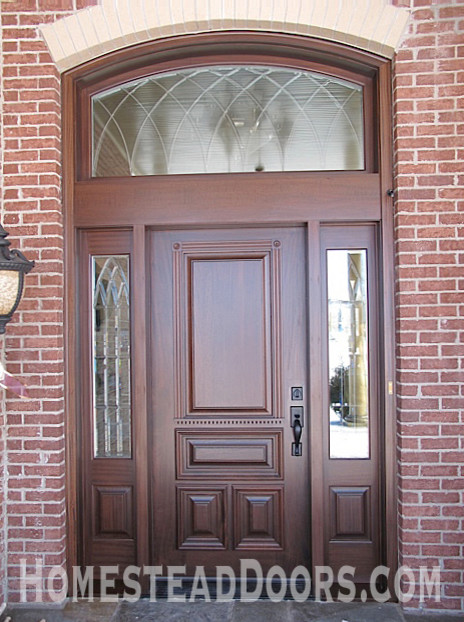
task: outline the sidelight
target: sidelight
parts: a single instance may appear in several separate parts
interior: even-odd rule
[[[145,77],[95,95],[92,99],[92,156],[94,177],[161,175],[170,174],[280,171],[364,170],[363,89],[361,85],[315,72],[268,66],[213,66],[192,68]]]
[[[367,268],[367,253],[365,249],[358,250],[327,250],[329,377],[330,458],[369,458],[369,446],[368,339]]]
[[[108,458],[129,458],[131,454],[130,351],[129,265],[129,257],[125,255],[99,255],[92,257],[93,289],[92,305],[93,323],[93,396],[94,420],[94,447],[95,457]]]

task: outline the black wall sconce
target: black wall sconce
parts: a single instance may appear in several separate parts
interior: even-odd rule
[[[5,333],[5,326],[11,319],[20,301],[23,289],[24,275],[30,271],[34,266],[36,262],[27,260],[23,254],[18,250],[9,250],[10,242],[5,239],[8,235],[2,225],[0,225],[0,334]]]

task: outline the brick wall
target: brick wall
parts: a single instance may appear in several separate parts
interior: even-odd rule
[[[463,450],[464,336],[464,3],[432,0],[414,0],[401,4],[414,10],[409,34],[396,58],[394,90],[397,203],[396,208],[396,232],[398,364],[400,535],[401,562],[415,568],[422,565],[441,565],[444,584],[441,604],[428,602],[425,606],[464,611],[464,454]]]
[[[7,591],[6,586],[6,514],[5,491],[6,480],[5,473],[6,463],[5,440],[6,425],[5,416],[6,404],[4,391],[0,389],[0,607],[6,600],[6,595]],[[3,345],[4,339],[0,336],[0,361],[4,366],[4,347]],[[0,181],[0,190],[1,188],[1,179]]]
[[[413,566],[440,564],[445,581],[441,604],[430,602],[426,606],[454,610],[463,609],[463,535],[464,530],[462,418],[464,333],[462,329],[464,274],[464,202],[462,162],[464,158],[464,67],[463,54],[464,6],[462,1],[398,0],[397,4],[413,9],[413,17],[409,34],[397,56],[395,85],[396,209],[399,434],[400,550],[402,563]],[[0,428],[8,434],[5,458],[7,465],[7,560],[10,601],[18,600],[18,561],[25,557],[34,569],[37,557],[46,565],[63,564],[65,557],[62,292],[62,212],[60,198],[60,80],[36,27],[80,8],[96,4],[96,0],[21,0],[1,3],[3,64],[1,77],[4,162],[1,209],[14,246],[20,247],[38,265],[26,280],[26,288],[19,312],[9,325],[3,355],[10,370],[25,379],[33,399],[28,403],[0,395]],[[0,536],[3,531],[5,511],[0,480]],[[5,558],[0,541],[0,597]]]
[[[5,584],[6,578],[5,550],[6,536],[4,532],[6,523],[5,492],[5,437],[4,439],[6,425],[5,418],[6,403],[5,402],[5,393],[0,387],[0,606],[6,601],[6,588]],[[3,155],[4,151],[3,146],[3,121],[1,112],[3,108],[3,89],[0,87],[0,193],[3,197]],[[4,357],[4,338],[0,335],[0,363],[5,364]],[[3,222],[3,200],[0,203],[0,222]],[[2,58],[0,53],[0,73],[2,69]],[[0,28],[0,47],[2,43],[2,33]]]
[[[5,602],[6,598],[6,533],[5,535],[6,521],[5,492],[5,461],[6,457],[5,450],[5,441],[4,437],[5,431],[5,400],[4,391],[0,395],[0,606]],[[3,340],[0,336],[0,361],[4,362],[2,353],[3,351]]]
[[[20,559],[26,559],[32,571],[38,558],[45,566],[64,563],[65,555],[65,518],[63,400],[63,311],[62,212],[60,198],[60,78],[38,33],[38,24],[55,19],[74,7],[72,2],[64,0],[20,0],[13,2],[2,2],[1,13],[3,63],[1,81],[3,97],[3,177],[2,200],[3,224],[10,234],[12,246],[21,248],[28,258],[36,260],[36,268],[27,276],[24,294],[19,310],[9,325],[4,343],[4,357],[9,371],[23,379],[32,399],[28,402],[6,395],[6,430],[7,494],[6,498],[7,526],[7,571],[9,587],[8,600],[19,600],[18,583]]]

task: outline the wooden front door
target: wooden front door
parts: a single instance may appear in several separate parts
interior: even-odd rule
[[[376,57],[353,54],[301,38],[252,33],[170,39],[153,45],[153,51],[81,68],[65,78],[66,117],[64,134],[70,142],[78,119],[79,131],[67,150],[68,260],[68,459],[70,466],[68,515],[70,520],[69,558],[72,564],[96,567],[117,565],[120,579],[127,568],[160,565],[165,575],[172,566],[186,566],[187,577],[201,564],[214,577],[216,566],[230,566],[238,573],[241,559],[257,559],[264,571],[279,564],[289,576],[296,566],[304,565],[314,577],[315,567],[330,566],[336,578],[340,567],[354,566],[357,586],[365,585],[378,565],[396,566],[396,503],[393,334],[392,209],[391,205],[389,67]],[[313,74],[313,87],[325,72],[338,87],[350,82],[362,108],[359,163],[351,162],[351,148],[327,147],[335,158],[336,169],[265,169],[258,159],[251,170],[198,173],[145,167],[158,151],[143,140],[129,141],[136,154],[111,143],[119,133],[111,130],[113,117],[100,105],[98,119],[109,131],[106,151],[95,148],[101,134],[91,117],[92,104],[106,88],[111,99],[120,86],[133,85],[148,75],[211,65],[216,69],[221,66],[283,67]],[[260,125],[235,111],[230,124],[234,133],[254,131]],[[133,171],[112,167],[114,156],[142,157]],[[119,128],[132,132],[137,122],[150,129],[138,111],[121,119]],[[182,162],[197,163],[189,150],[164,150],[182,155]],[[102,154],[103,170],[97,169],[97,154]],[[325,120],[324,105],[317,108]]]
[[[307,370],[305,230],[299,227],[252,228],[155,231],[150,236],[151,297],[150,304],[151,342],[151,407],[149,411],[149,435],[152,518],[151,531],[153,561],[162,566],[187,565],[187,576],[193,576],[195,566],[204,565],[207,574],[214,574],[218,565],[229,565],[238,573],[242,557],[257,559],[265,571],[277,563],[290,573],[298,565],[310,566],[309,542],[310,538],[309,504],[310,486],[306,416]],[[299,437],[298,420],[304,426],[296,447],[295,436]]]

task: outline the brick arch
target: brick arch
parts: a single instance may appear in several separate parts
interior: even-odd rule
[[[388,0],[290,0],[279,2],[259,2],[212,0],[101,0],[99,5],[78,11],[72,15],[42,27],[42,33],[59,71],[65,71],[101,55],[135,44],[168,36],[210,31],[235,30],[253,30],[306,35],[342,43],[389,58],[393,56],[407,25],[409,14],[405,9],[392,6]]]

